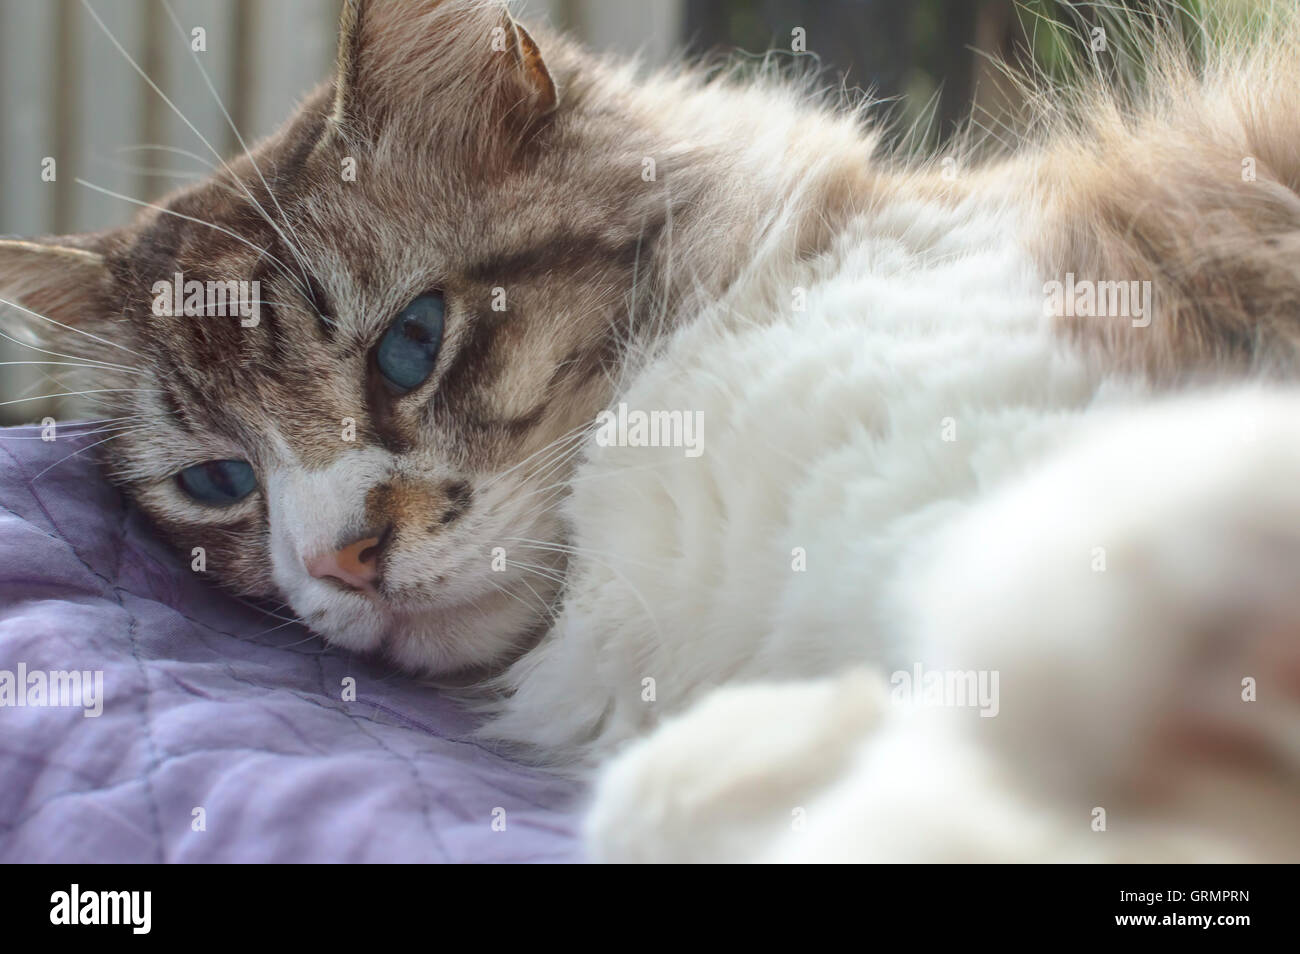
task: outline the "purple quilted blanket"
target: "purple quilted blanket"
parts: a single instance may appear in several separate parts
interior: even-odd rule
[[[575,821],[581,794],[574,784],[510,763],[467,737],[473,721],[452,704],[382,667],[330,650],[303,630],[218,592],[151,536],[149,528],[97,474],[87,453],[69,457],[94,439],[43,442],[36,429],[0,429],[0,861],[139,862],[260,861],[528,862],[578,860]],[[346,697],[347,679],[355,679],[355,701]]]

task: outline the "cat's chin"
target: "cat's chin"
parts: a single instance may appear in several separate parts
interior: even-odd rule
[[[450,604],[375,604],[365,597],[342,594],[333,595],[328,606],[303,615],[313,630],[330,645],[355,653],[380,655],[416,676],[441,676],[462,671],[494,668],[517,654],[524,645],[535,641],[535,634],[544,624],[544,617],[509,593],[493,591],[469,602]]]

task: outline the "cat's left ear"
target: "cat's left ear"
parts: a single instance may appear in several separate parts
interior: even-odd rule
[[[555,111],[559,99],[556,85],[532,36],[510,16],[505,3],[494,0],[345,0],[341,22],[333,117],[336,126],[373,135],[377,124],[409,117],[422,128],[458,134],[478,131],[496,134],[528,127]]]
[[[104,297],[110,282],[109,271],[102,256],[89,241],[77,236],[64,239],[34,241],[24,240],[0,240],[0,298],[11,305],[4,306],[6,330],[23,332],[15,337],[54,345],[78,337],[80,345],[93,347],[93,342],[72,330],[101,322]]]

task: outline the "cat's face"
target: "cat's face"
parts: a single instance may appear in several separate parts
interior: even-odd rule
[[[107,417],[136,416],[137,427],[105,445],[113,475],[163,531],[215,579],[245,594],[282,597],[311,628],[342,647],[382,651],[410,668],[444,672],[500,658],[542,626],[563,574],[559,504],[583,427],[607,400],[635,304],[629,297],[637,269],[646,283],[664,204],[640,174],[642,150],[618,145],[629,132],[607,103],[585,106],[566,58],[555,68],[561,99],[530,38],[491,4],[375,2],[347,5],[339,79],[313,97],[276,138],[216,178],[171,198],[167,214],[149,211],[130,229],[78,242],[87,252],[61,251],[57,283],[35,278],[50,256],[12,249],[7,269],[31,285],[29,307],[47,314],[95,310],[94,334],[131,351],[64,334],[59,345],[132,370],[97,375],[96,387],[142,389],[105,393]],[[261,303],[244,317],[167,314],[158,297],[179,273],[185,282],[259,282],[244,292]],[[66,307],[67,282],[89,283],[94,293]]]

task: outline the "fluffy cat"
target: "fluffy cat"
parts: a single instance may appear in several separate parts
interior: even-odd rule
[[[1040,89],[1036,129],[1011,156],[910,167],[881,154],[864,116],[779,79],[739,81],[683,70],[650,76],[522,28],[496,2],[357,0],[345,4],[338,71],[272,139],[117,231],[0,246],[0,282],[53,353],[87,364],[105,407],[132,426],[103,447],[109,474],[179,547],[204,546],[212,575],[241,594],[283,598],[326,641],[478,690],[486,738],[536,761],[598,774],[588,833],[598,860],[1207,860],[1300,858],[1300,597],[1300,270],[1300,90],[1296,17],[1263,9],[1248,33],[1223,26],[1195,71],[1158,25],[1146,31],[1147,75],[1138,88]],[[153,289],[179,274],[202,281],[258,280],[258,322],[159,311]],[[926,671],[995,688],[979,707],[917,691]],[[634,439],[620,423],[657,412],[669,441]]]

